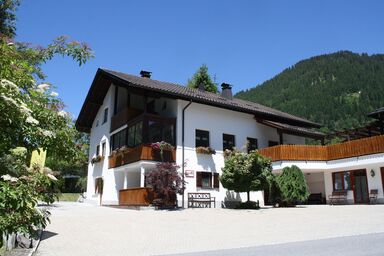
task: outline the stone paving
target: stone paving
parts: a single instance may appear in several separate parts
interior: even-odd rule
[[[47,228],[36,254],[40,256],[83,255],[152,255],[171,254],[226,249],[285,243],[364,234],[384,232],[384,205],[312,206],[292,208],[270,208],[258,210],[200,209],[188,209],[175,211],[133,210],[95,206],[83,203],[57,203],[52,208],[51,224]]]

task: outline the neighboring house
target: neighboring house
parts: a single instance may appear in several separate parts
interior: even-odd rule
[[[186,193],[191,192],[208,192],[217,199],[216,206],[220,206],[222,202],[236,200],[246,199],[246,195],[230,193],[220,185],[219,178],[224,162],[223,149],[235,147],[243,151],[283,144],[305,144],[305,137],[322,140],[324,134],[310,130],[321,126],[310,121],[255,103],[232,98],[231,86],[223,83],[222,94],[207,93],[202,89],[193,89],[170,83],[150,79],[150,72],[142,71],[140,77],[103,69],[98,69],[75,125],[79,131],[90,133],[90,147],[87,192],[87,199],[106,204],[122,204],[129,196],[131,201],[138,198],[138,194],[126,194],[127,191],[136,192],[145,186],[145,174],[152,170],[160,159],[157,153],[152,151],[150,143],[162,141],[170,142],[176,149],[164,155],[166,160],[175,162],[181,166],[180,172],[185,174],[186,187],[185,196],[178,196],[178,203],[187,205]],[[216,149],[216,154],[212,155],[197,153],[195,149],[200,146]],[[252,192],[251,200],[259,200],[263,205],[263,192]]]
[[[366,203],[373,202],[384,203],[384,108],[381,108],[367,115],[376,120],[363,127],[353,129],[336,133],[335,136],[344,137],[349,141],[332,145],[322,146],[298,145],[280,145],[273,147],[261,149],[260,153],[271,158],[274,172],[277,173],[281,172],[284,167],[295,165],[299,167],[305,174],[308,186],[311,194],[321,194],[323,198],[329,201],[329,197],[335,192],[344,192],[348,203]]]

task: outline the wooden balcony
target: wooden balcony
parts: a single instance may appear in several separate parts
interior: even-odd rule
[[[337,144],[324,146],[310,145],[281,145],[260,149],[259,152],[263,155],[272,159],[272,161],[292,160],[322,161],[326,161],[372,154],[384,153],[384,135],[381,135],[357,140],[355,140]]]
[[[151,204],[154,199],[155,195],[152,189],[150,188],[142,187],[138,187],[140,188],[136,188],[124,189],[119,191],[119,205],[134,206],[147,206]]]
[[[143,111],[137,109],[131,108],[126,108],[121,111],[113,116],[112,115],[111,121],[111,125],[110,130],[111,132],[122,126],[126,124],[131,120],[143,113]]]
[[[121,166],[127,164],[143,160],[156,161],[162,161],[159,150],[152,150],[152,146],[148,144],[144,144],[133,148],[128,148],[121,152],[119,152],[113,155],[109,156],[109,168],[113,168]],[[176,150],[174,149],[172,150],[164,150],[163,155],[163,161],[168,162],[176,162]]]

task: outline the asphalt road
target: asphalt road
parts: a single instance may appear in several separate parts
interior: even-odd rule
[[[327,239],[314,240],[301,242],[287,243],[274,245],[251,247],[234,249],[200,252],[184,254],[178,254],[176,255],[191,256],[227,256],[231,255],[242,256],[260,255],[265,256],[339,256],[384,256],[384,233],[376,233],[374,234],[342,237]]]

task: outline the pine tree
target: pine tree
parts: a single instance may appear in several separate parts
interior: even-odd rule
[[[204,84],[204,87],[205,91],[216,93],[218,92],[218,90],[217,86],[213,81],[211,77],[208,72],[208,68],[206,64],[203,64],[193,76],[192,78],[188,80],[188,82],[187,86],[190,88],[198,88],[200,84]]]

